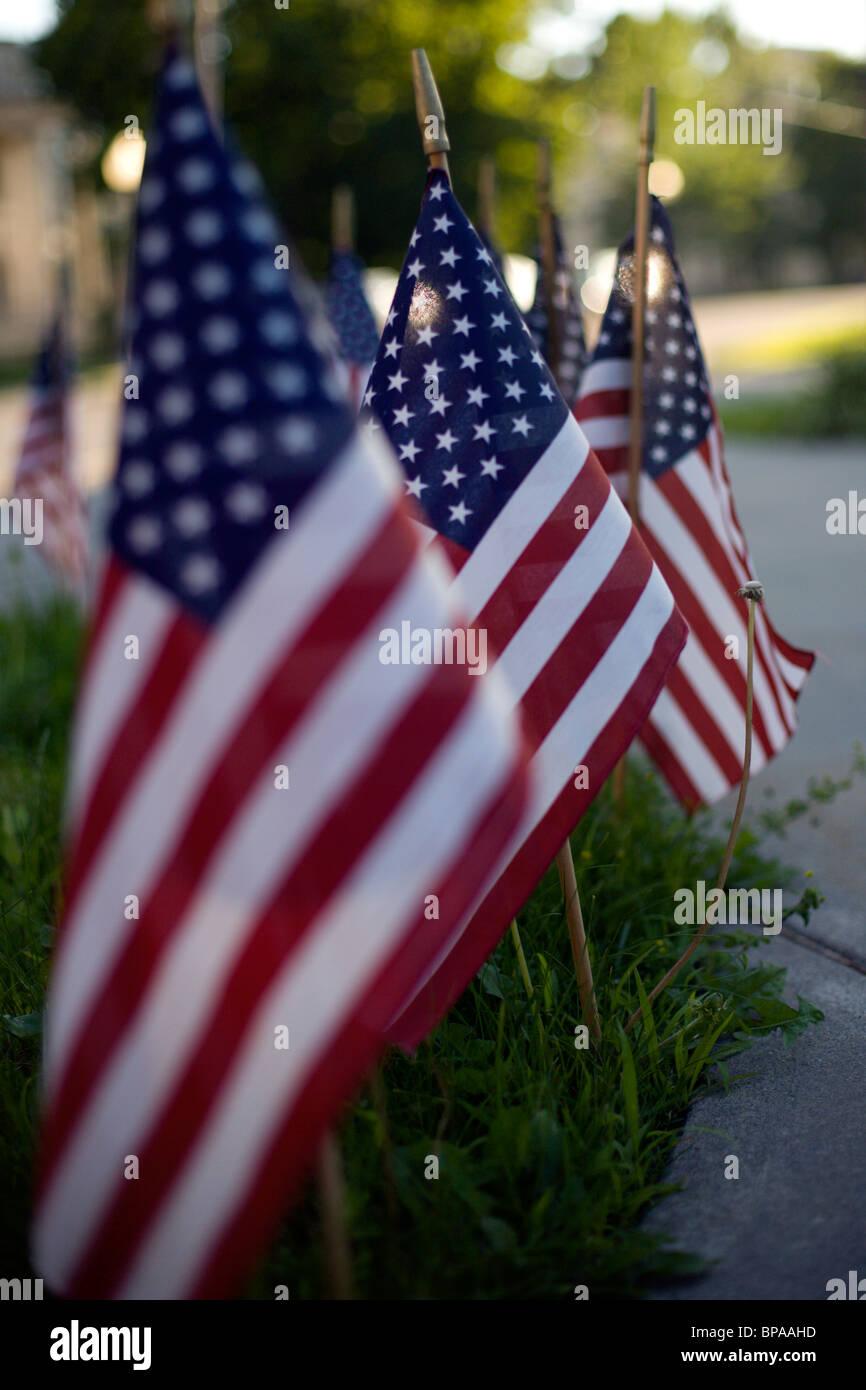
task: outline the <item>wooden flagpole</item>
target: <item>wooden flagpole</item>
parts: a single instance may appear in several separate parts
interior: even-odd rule
[[[576,974],[582,1015],[594,1040],[601,1040],[601,1029],[588,946],[579,895],[570,840],[566,840],[555,857],[565,904],[569,935]],[[558,382],[561,348],[561,333],[556,295],[557,262],[551,194],[551,159],[549,142],[545,138],[538,143],[537,189],[541,251],[545,282],[545,304],[547,320],[547,361],[554,378]]]
[[[478,181],[478,228],[491,242],[495,236],[496,172],[494,159],[486,156],[480,159]]]
[[[643,95],[637,164],[635,207],[635,238],[633,256],[632,344],[627,503],[632,522],[637,527],[640,521],[640,480],[643,440],[643,390],[645,326],[650,211],[648,177],[653,155],[655,132],[655,87],[646,86]],[[613,774],[613,788],[615,801],[622,804],[625,787],[625,753],[617,764]]]
[[[354,197],[352,189],[348,185],[342,184],[334,188],[332,196],[332,249],[337,252],[351,252],[354,248]]]
[[[350,1251],[345,1218],[345,1187],[340,1147],[335,1131],[330,1129],[322,1141],[316,1163],[317,1179],[321,1205],[326,1267],[331,1299],[338,1301],[353,1300]]]
[[[221,129],[224,107],[225,70],[224,66],[226,39],[222,23],[223,0],[208,0],[207,6],[202,0],[195,0],[195,19],[194,26],[196,65],[201,89],[216,129]]]

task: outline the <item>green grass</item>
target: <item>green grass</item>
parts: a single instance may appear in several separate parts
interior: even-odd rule
[[[781,438],[866,438],[866,350],[839,351],[823,360],[817,382],[793,396],[783,393],[744,396],[734,402],[719,398],[719,409],[725,432],[736,435]]]
[[[637,1296],[652,1278],[695,1270],[696,1260],[637,1228],[643,1211],[666,1191],[661,1178],[691,1100],[708,1086],[729,1086],[744,1069],[740,1055],[753,1040],[779,1027],[789,1041],[822,1016],[806,1002],[790,1009],[780,998],[785,979],[764,939],[733,931],[713,936],[628,1035],[623,1024],[684,947],[689,931],[671,926],[674,889],[715,875],[723,847],[702,815],[687,821],[652,776],[636,765],[629,770],[627,813],[621,816],[603,791],[572,839],[605,1031],[600,1047],[576,1048],[576,989],[556,875],[549,873],[519,918],[535,991],[532,1003],[526,997],[509,935],[434,1035],[411,1057],[393,1051],[381,1066],[383,1104],[366,1085],[348,1107],[340,1128],[357,1292],[367,1298],[572,1298],[574,1285],[587,1284],[592,1298]],[[26,1240],[42,1007],[58,888],[60,799],[80,637],[74,611],[60,604],[40,616],[24,612],[0,617],[0,1016],[0,1266],[11,1275],[27,1272]],[[247,1291],[248,1298],[273,1298],[275,1285],[287,1284],[292,1298],[324,1295],[317,1193],[311,1185],[287,1221]],[[791,886],[802,894],[794,910],[806,919],[821,897],[802,877],[761,856],[755,832],[740,835],[730,885]],[[839,789],[826,781],[774,815],[774,830]],[[439,1179],[424,1178],[429,1154],[439,1157]]]

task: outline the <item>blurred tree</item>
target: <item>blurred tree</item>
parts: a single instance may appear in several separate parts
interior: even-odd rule
[[[273,203],[311,269],[321,272],[326,260],[332,186],[350,182],[356,189],[359,252],[369,261],[400,265],[419,205],[425,174],[411,87],[410,49],[426,47],[443,97],[453,147],[452,170],[456,191],[471,217],[474,213],[478,160],[501,148],[502,237],[516,243],[531,241],[534,229],[533,190],[534,144],[550,116],[544,105],[545,86],[521,81],[496,66],[493,56],[502,44],[525,37],[528,0],[341,0],[293,0],[286,10],[260,0],[235,0],[223,17],[233,50],[226,64],[225,111],[240,145],[261,169]],[[138,114],[145,134],[158,47],[146,18],[144,0],[109,7],[104,0],[60,0],[59,26],[40,44],[38,56],[60,92],[103,127],[106,144],[129,112]]]

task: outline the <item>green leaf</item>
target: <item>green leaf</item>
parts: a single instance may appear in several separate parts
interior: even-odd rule
[[[22,1038],[41,1035],[42,1029],[42,1015],[40,1011],[21,1016],[3,1015],[7,1030],[15,1036]]]

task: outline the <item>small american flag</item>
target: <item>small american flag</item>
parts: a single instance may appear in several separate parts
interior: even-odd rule
[[[140,397],[126,404],[107,561],[83,680],[71,773],[66,901],[47,1012],[43,1144],[34,1240],[36,1265],[54,1291],[86,1298],[217,1298],[233,1293],[294,1192],[324,1131],[382,1044],[384,1027],[466,910],[518,820],[526,797],[526,762],[515,721],[495,676],[475,679],[460,665],[382,664],[382,629],[458,627],[445,565],[424,551],[402,507],[399,470],[381,440],[363,444],[323,348],[332,336],[323,317],[310,317],[298,273],[275,269],[274,248],[282,239],[255,191],[253,171],[229,161],[209,122],[188,60],[172,54],[163,72],[139,199],[133,352]]]
[[[745,734],[747,600],[737,598],[737,590],[755,571],[736,512],[724,460],[722,433],[715,411],[686,289],[676,257],[670,225],[661,203],[652,199],[646,321],[643,446],[639,504],[641,532],[690,626],[687,644],[640,737],[682,803],[691,808],[716,801],[741,781]],[[621,246],[614,285],[591,362],[582,379],[576,415],[614,484],[623,494],[627,487],[631,358],[631,301],[633,277],[633,241],[631,237]],[[758,771],[785,745],[795,729],[795,702],[814,660],[814,654],[794,648],[777,635],[761,604],[756,611],[752,772]]]
[[[484,960],[578,821],[646,716],[685,638],[685,627],[664,582],[560,395],[539,349],[442,171],[432,171],[366,394],[366,430],[374,437],[384,429],[397,449],[406,474],[406,489],[431,540],[437,537],[458,573],[454,584],[476,627],[486,632],[524,718],[533,754],[535,797],[492,877],[428,980],[392,1031],[395,1040],[411,1047],[437,1022]]]
[[[339,353],[348,370],[350,399],[355,411],[359,409],[379,343],[379,332],[371,309],[364,294],[362,278],[362,262],[353,252],[335,250],[332,254],[327,299],[329,316],[337,337]]]
[[[559,219],[554,215],[552,220],[556,263],[556,270],[553,297],[559,336],[557,383],[561,393],[570,408],[574,404],[586,358],[586,349],[579,295],[563,240]],[[534,341],[546,359],[550,361],[551,347],[548,319],[546,275],[540,251],[537,255],[537,274],[534,301],[526,316]]]
[[[82,593],[86,577],[88,558],[88,521],[86,504],[74,472],[71,451],[69,412],[69,392],[71,373],[71,354],[68,342],[68,295],[64,276],[61,286],[57,310],[34,369],[29,416],[20,453],[14,489],[15,497],[42,501],[43,535],[40,550],[56,574],[75,591]]]

